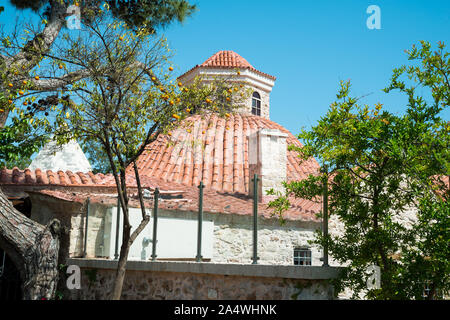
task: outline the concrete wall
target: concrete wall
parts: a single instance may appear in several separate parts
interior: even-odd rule
[[[204,233],[202,248],[202,253],[205,258],[217,263],[241,263],[248,264],[252,263],[253,249],[253,241],[252,216],[220,213],[204,213],[204,222],[211,225],[212,233],[209,237]],[[309,247],[312,252],[312,266],[321,266],[322,251],[320,247],[309,243],[314,239],[314,231],[320,227],[320,223],[296,221],[288,221],[283,225],[276,219],[267,219],[259,217],[258,222],[258,255],[262,264],[293,265],[293,256],[294,248],[301,247]],[[80,203],[59,200],[43,195],[34,194],[31,198],[32,202],[32,219],[43,224],[47,223],[54,217],[58,218],[69,231],[64,244],[67,248],[67,257],[83,257],[86,216],[86,206]],[[109,232],[115,246],[115,224],[108,228],[108,221],[115,223],[115,217],[110,215],[116,212],[115,206],[109,206],[99,203],[90,203],[89,210],[87,257],[110,257],[115,248],[108,246],[104,235]],[[190,212],[159,210],[159,219],[178,220],[181,228],[188,221],[192,227],[190,231],[196,234],[197,212]],[[157,232],[161,237],[172,238],[175,245],[184,241],[179,232],[170,232],[161,225]],[[196,250],[196,237],[191,243],[192,249],[189,254],[179,258],[195,258]],[[165,257],[161,251],[156,251],[159,258]],[[212,246],[212,253],[208,253],[207,248]],[[146,250],[151,252],[151,242]],[[152,230],[152,221],[147,229]],[[204,232],[209,232],[205,226]],[[150,259],[148,253],[146,258]],[[148,236],[153,236],[150,232]]]
[[[253,249],[253,241],[252,216],[246,216],[230,214],[218,214],[205,213],[202,244],[202,253],[203,257],[217,263],[252,263]],[[289,221],[282,226],[277,219],[264,219],[260,217],[258,221],[258,250],[259,262],[264,264],[293,265],[293,257],[294,247],[310,248],[312,252],[312,265],[318,266],[323,263],[319,260],[322,256],[321,247],[308,243],[314,239],[314,230],[321,226],[317,223],[296,221]],[[197,212],[188,212],[159,210],[157,255],[158,259],[195,259],[197,246]],[[111,219],[111,213],[116,213],[116,208],[99,204],[90,204],[88,230],[87,257],[108,257],[112,258],[115,244],[115,223],[111,228],[107,221],[115,222],[115,216]],[[81,257],[83,252],[85,213],[72,215],[70,252],[72,257]],[[152,218],[146,234],[140,236],[152,239]],[[141,246],[134,250],[142,252],[142,241],[135,241],[135,246]],[[146,258],[150,261],[151,242],[146,249],[147,253]],[[109,233],[110,240],[105,241],[105,233]],[[190,247],[183,246],[189,242]],[[129,258],[135,261],[136,257]]]
[[[52,198],[44,195],[34,194],[30,194],[30,198],[32,203],[31,219],[41,224],[45,225],[49,223],[51,219],[56,218],[60,220],[62,226],[67,232],[62,235],[61,242],[61,257],[62,261],[70,256],[71,257],[82,256],[83,249],[85,214],[85,208],[82,203],[64,201]]]
[[[313,299],[318,300],[333,299],[333,289],[328,280],[337,276],[338,268],[308,267],[249,265],[230,265],[206,263],[158,262],[143,262],[129,261],[122,294],[122,300],[189,300],[193,299],[206,300],[263,300],[267,299],[280,300],[289,300],[293,299],[306,300]],[[112,291],[115,271],[117,263],[112,261],[100,260],[71,259],[68,263],[79,265],[82,271],[81,284],[81,290],[71,290],[71,299],[101,300],[109,298]]]
[[[260,181],[257,186],[258,192],[258,198],[260,202],[267,203],[272,200],[276,200],[276,196],[267,195],[268,191],[273,189],[274,191],[283,193],[285,190],[283,184],[287,179],[287,146],[286,141],[287,135],[278,130],[270,129],[261,129],[249,135],[248,141],[249,151],[249,194],[251,197],[254,193],[254,184],[252,181],[255,174],[258,174]]]

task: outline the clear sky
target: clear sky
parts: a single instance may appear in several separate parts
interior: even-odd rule
[[[329,106],[335,99],[340,80],[351,79],[355,96],[370,95],[362,101],[368,104],[380,102],[391,112],[402,112],[405,108],[405,100],[398,94],[386,94],[380,91],[388,84],[393,68],[407,62],[405,51],[420,40],[427,40],[434,44],[438,41],[443,41],[450,46],[450,0],[408,1],[390,0],[386,1],[376,0],[369,1],[359,0],[282,0],[278,1],[260,0],[231,0],[225,1],[197,0],[199,11],[183,24],[170,27],[165,32],[176,54],[174,61],[178,66],[181,73],[202,62],[219,50],[232,50],[240,54],[256,68],[277,77],[271,96],[271,119],[281,124],[295,134],[304,126],[309,127],[325,114]],[[367,6],[374,4],[381,8],[381,30],[368,30],[366,20],[371,15],[366,13]],[[444,117],[450,120],[450,112],[445,112]]]
[[[360,0],[282,0],[278,1],[260,0],[190,0],[198,5],[198,11],[182,25],[176,24],[163,31],[176,54],[173,59],[178,75],[201,63],[219,50],[233,50],[242,56],[256,68],[277,77],[271,96],[271,118],[296,134],[302,126],[309,127],[325,114],[329,106],[335,99],[340,80],[351,79],[355,96],[369,95],[361,101],[372,105],[379,101],[391,112],[402,112],[405,108],[405,99],[397,93],[386,94],[380,91],[388,84],[393,68],[407,62],[404,51],[420,40],[426,40],[435,45],[438,40],[450,45],[450,0],[374,0],[370,1]],[[369,5],[378,5],[381,10],[381,30],[368,30],[366,20],[371,15],[365,12]],[[7,23],[14,16],[6,0],[0,0],[1,5],[6,5],[8,14],[0,14],[0,24]],[[442,115],[450,121],[450,111]]]

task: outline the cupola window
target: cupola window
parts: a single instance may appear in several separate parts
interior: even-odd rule
[[[261,114],[261,98],[258,92],[254,92],[252,98],[252,114],[255,115],[260,116]]]

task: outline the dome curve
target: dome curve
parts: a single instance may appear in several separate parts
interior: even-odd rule
[[[224,119],[213,113],[203,117],[195,115],[184,120],[182,126],[171,132],[171,136],[162,135],[155,141],[148,146],[137,162],[140,173],[145,176],[159,178],[165,181],[179,183],[189,186],[196,186],[203,180],[205,186],[217,191],[233,193],[249,193],[248,137],[251,133],[263,128],[270,129],[277,129],[284,133],[288,134],[287,145],[303,146],[297,138],[286,129],[273,121],[252,115],[234,114]],[[304,179],[310,174],[316,174],[319,170],[319,165],[313,158],[301,164],[296,152],[287,150],[287,181]]]

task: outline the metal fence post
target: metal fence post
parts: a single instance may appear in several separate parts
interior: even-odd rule
[[[255,174],[253,180],[254,185],[253,188],[253,193],[254,191],[253,198],[253,260],[252,258],[253,262],[252,264],[256,264],[258,263],[257,248],[258,242],[257,233],[257,229],[258,207],[258,183],[259,179],[257,174]]]
[[[84,242],[84,250],[83,257],[85,258],[87,255],[87,249],[88,231],[88,227],[89,211],[89,207],[90,199],[88,196],[87,200],[87,204],[86,219],[85,228],[85,232],[84,237],[85,235]]]
[[[154,203],[153,230],[152,250],[152,261],[156,261],[156,253],[157,235],[157,229],[158,209],[158,203],[159,193],[159,188],[156,188],[154,192]]]
[[[324,166],[324,171],[325,175],[323,185],[323,234],[325,241],[323,251],[323,266],[325,267],[329,266],[328,261],[328,175],[327,168],[328,167]]]
[[[199,191],[199,199],[198,220],[198,229],[197,250],[196,262],[201,262],[202,260],[201,250],[202,246],[202,233],[203,213],[203,193],[204,185],[202,181],[201,181],[199,187],[198,185]]]
[[[114,259],[118,260],[119,256],[118,252],[119,242],[120,222],[120,200],[118,195],[117,204],[117,208],[116,227],[116,233],[115,246],[115,250]]]

